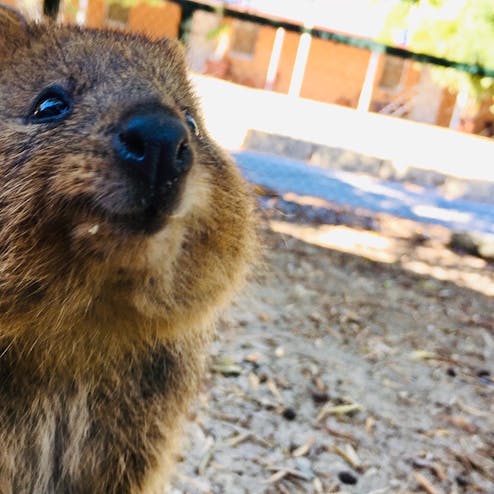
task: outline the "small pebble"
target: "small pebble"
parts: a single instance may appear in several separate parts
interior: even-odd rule
[[[304,457],[299,457],[295,459],[295,463],[297,470],[304,474],[304,476],[308,479],[306,480],[311,480],[314,478],[314,474],[312,470],[312,466],[311,462],[308,458]]]
[[[288,407],[284,409],[282,414],[285,419],[291,421],[295,419],[297,415],[294,409],[289,407]]]
[[[480,378],[486,378],[490,377],[490,371],[484,369],[477,371],[477,376]]]
[[[456,373],[455,369],[451,367],[449,367],[446,372],[448,376],[452,377],[456,377],[457,374]]]
[[[259,383],[263,384],[267,382],[268,380],[268,375],[265,373],[261,373],[258,375],[259,381]]]
[[[260,365],[259,363],[254,361],[250,361],[246,359],[244,359],[244,363],[245,362],[251,365],[251,367],[254,371],[259,370],[261,366]]]
[[[317,390],[312,390],[311,395],[314,402],[314,403],[319,404],[325,403],[329,401],[329,397],[328,393],[319,391]]]
[[[348,485],[353,485],[357,484],[358,479],[355,475],[348,471],[343,471],[338,473],[338,477],[341,482]]]

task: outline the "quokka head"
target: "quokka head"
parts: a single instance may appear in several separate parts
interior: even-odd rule
[[[243,278],[256,249],[253,206],[247,187],[230,158],[212,140],[206,130],[188,78],[183,48],[176,40],[153,41],[116,31],[30,23],[11,8],[0,6],[0,235],[0,333],[27,331],[64,331],[81,321],[91,321],[91,331],[130,331],[138,331],[135,325],[167,333],[210,317]]]

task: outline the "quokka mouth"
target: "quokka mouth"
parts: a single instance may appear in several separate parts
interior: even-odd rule
[[[169,218],[178,207],[183,194],[182,187],[166,195],[164,199],[157,196],[148,201],[144,208],[133,211],[126,211],[110,210],[98,201],[91,197],[81,196],[76,199],[72,198],[66,202],[61,210],[65,211],[65,221],[70,224],[72,218],[89,218],[97,224],[101,222],[131,234],[150,236],[165,228]]]

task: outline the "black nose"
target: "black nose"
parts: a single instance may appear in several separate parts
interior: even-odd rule
[[[186,125],[177,117],[172,115],[163,108],[145,112],[136,112],[126,117],[121,124],[114,138],[114,147],[118,164],[136,181],[147,189],[154,191],[172,188],[189,169],[192,163],[192,153],[189,146]]]

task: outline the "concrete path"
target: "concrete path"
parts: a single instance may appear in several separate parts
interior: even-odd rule
[[[245,176],[251,181],[277,191],[281,194],[288,192],[317,197],[340,204],[367,209],[378,212],[385,212],[401,217],[423,222],[440,224],[457,231],[480,232],[494,234],[494,205],[461,200],[448,200],[431,190],[420,193],[410,190],[398,183],[391,183],[355,174],[319,169],[302,162],[279,157],[274,155],[243,151],[233,154]]]

